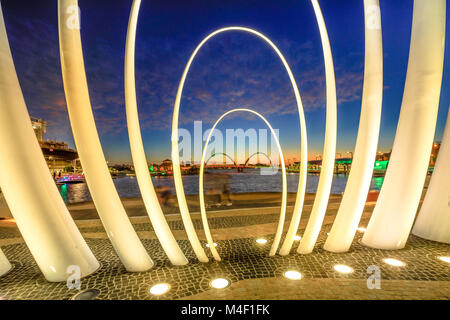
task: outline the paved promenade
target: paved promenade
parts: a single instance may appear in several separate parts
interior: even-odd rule
[[[126,203],[127,212],[133,211],[131,221],[156,265],[151,271],[140,273],[127,273],[115,254],[99,220],[92,217],[92,204],[71,206],[71,212],[88,244],[102,265],[97,272],[81,280],[81,289],[96,289],[100,291],[97,299],[450,299],[450,265],[438,259],[439,256],[450,256],[450,245],[442,244],[411,236],[406,247],[402,250],[388,251],[366,248],[358,243],[363,233],[359,231],[349,252],[338,254],[326,252],[322,248],[339,204],[339,197],[334,197],[329,205],[323,228],[314,253],[307,255],[296,254],[297,240],[290,255],[267,257],[278,220],[279,207],[241,208],[208,212],[210,224],[222,262],[199,263],[190,248],[179,214],[167,216],[169,223],[180,245],[190,261],[189,265],[181,267],[172,267],[160,247],[148,218],[137,214],[144,211],[140,200],[131,200]],[[14,266],[13,270],[0,279],[0,299],[69,299],[80,291],[68,289],[65,283],[48,283],[39,271],[16,226],[13,221],[0,221],[0,245]],[[367,289],[367,268],[372,265],[378,266],[381,271],[381,289]],[[160,282],[170,283],[171,289],[163,296],[154,296],[149,293],[150,286]],[[223,277],[231,280],[231,286],[221,290],[210,288],[209,282],[216,277]],[[310,196],[305,203],[305,210],[298,235],[304,230],[312,203]],[[194,213],[192,217],[200,239],[206,243],[199,214]],[[301,280],[289,280],[283,277],[284,272],[291,269],[299,270],[303,276]],[[337,264],[344,264],[353,268],[354,272],[343,276],[332,268]],[[373,208],[373,203],[367,203],[360,226],[365,226]],[[383,262],[383,258],[395,258],[405,263],[404,267],[393,267]],[[255,242],[256,238],[264,238],[269,241],[263,246]],[[293,208],[289,206],[286,228]]]

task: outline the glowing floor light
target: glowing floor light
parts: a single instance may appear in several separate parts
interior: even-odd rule
[[[358,226],[357,231],[361,232],[365,232],[366,230],[366,228],[360,227],[359,228]]]
[[[170,287],[170,285],[166,283],[160,283],[155,285],[150,288],[150,293],[153,295],[162,295],[169,291]]]
[[[213,243],[214,247],[217,247],[218,244],[217,243]],[[209,248],[210,246],[208,242],[207,244],[204,245]]]
[[[267,242],[267,240],[262,238],[258,238],[260,239],[256,239],[256,242],[259,244],[266,244]]]
[[[230,281],[224,278],[218,278],[216,279],[215,279],[210,282],[210,286],[213,288],[218,289],[222,289],[228,287],[230,285]]]
[[[353,268],[350,267],[346,265],[344,265],[338,264],[340,265],[336,265],[333,267],[335,271],[340,272],[338,273],[348,274],[353,272]]]
[[[382,260],[384,261],[384,262],[392,266],[401,267],[401,266],[405,266],[405,263],[399,260],[392,258],[387,258]]]
[[[294,236],[294,241],[298,241],[301,240],[301,236],[297,235]]]
[[[300,280],[302,278],[302,274],[299,272],[295,270],[288,270],[290,271],[286,271],[284,274],[285,277],[291,280]]]
[[[440,258],[439,256],[439,260],[444,261],[442,262],[450,263],[450,257],[445,256],[441,256]]]

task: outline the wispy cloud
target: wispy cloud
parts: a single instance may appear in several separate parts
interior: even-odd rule
[[[180,124],[185,125],[197,120],[213,122],[225,111],[232,108],[253,108],[267,116],[284,116],[295,115],[297,111],[294,95],[288,76],[280,60],[262,40],[250,35],[235,32],[218,36],[203,47],[192,66],[183,94]],[[8,22],[8,31],[21,84],[31,114],[48,120],[49,136],[72,141],[65,101],[61,75],[57,26],[40,20],[21,20],[12,18]],[[148,133],[154,130],[166,130],[170,129],[176,91],[184,67],[196,43],[181,43],[163,38],[141,38],[137,41],[136,64],[136,79],[139,109],[143,131]],[[124,102],[123,75],[124,43],[120,45],[100,39],[84,47],[84,53],[89,90],[97,126],[102,136],[112,137],[126,133],[126,119]],[[307,112],[325,107],[325,78],[321,50],[308,41],[304,43],[283,39],[277,43],[292,67],[301,95],[304,107]],[[363,74],[362,66],[356,66],[345,56],[335,61],[338,103],[360,100]]]

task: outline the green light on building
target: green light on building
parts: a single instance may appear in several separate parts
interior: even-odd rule
[[[374,170],[386,170],[388,165],[388,162],[390,161],[375,161],[374,168]]]

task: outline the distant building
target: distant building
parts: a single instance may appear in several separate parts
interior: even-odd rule
[[[439,151],[441,143],[439,142],[434,142],[433,145],[430,157],[430,161],[429,166],[433,166],[434,167]]]
[[[161,169],[164,170],[166,172],[172,172],[173,168],[173,164],[171,160],[169,159],[165,159],[159,166],[161,171]]]
[[[389,160],[391,155],[391,150],[390,152],[382,153],[383,152],[378,152],[376,156],[376,161],[387,161]]]
[[[75,171],[78,166],[79,168],[78,159],[78,153],[74,150],[68,147],[67,143],[60,141],[44,140],[44,135],[46,132],[46,128],[47,124],[45,120],[37,118],[31,117],[31,122],[37,138],[45,159],[49,168],[51,172],[61,172],[66,170]]]
[[[32,126],[39,142],[43,140],[44,133],[46,133],[46,126],[47,124],[45,120],[33,117],[31,117]]]

